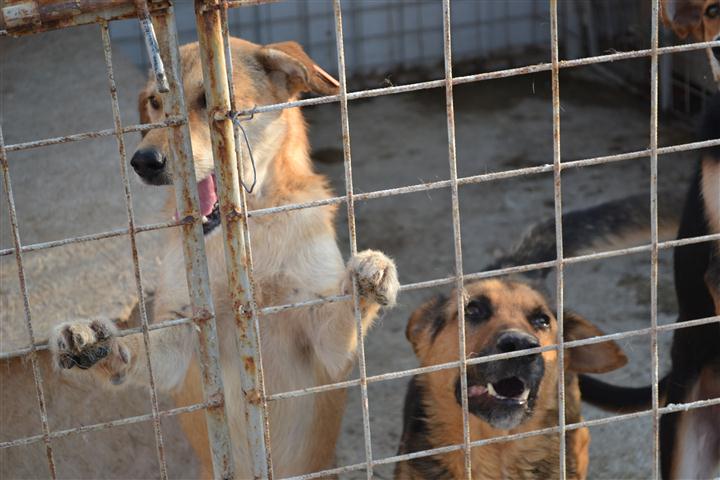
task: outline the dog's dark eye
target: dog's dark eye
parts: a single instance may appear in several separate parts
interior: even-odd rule
[[[720,14],[720,3],[716,3],[709,5],[705,11],[705,16],[712,19],[717,18]]]
[[[156,96],[152,95],[148,97],[148,102],[151,106],[152,108],[156,110],[160,109],[161,105],[160,102]]]
[[[197,102],[198,104],[201,109],[206,109],[207,107],[207,103],[205,93],[202,93],[198,98]]]
[[[549,329],[551,320],[549,316],[542,312],[535,312],[529,316],[529,321],[534,328],[539,329]]]
[[[465,312],[466,321],[479,322],[487,320],[493,315],[492,307],[488,298],[484,297],[481,297],[477,299],[471,300],[466,307]]]

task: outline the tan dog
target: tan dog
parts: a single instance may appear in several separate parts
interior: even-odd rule
[[[334,207],[325,206],[250,219],[257,298],[260,308],[350,292],[352,276],[357,274],[364,328],[370,328],[381,305],[393,306],[399,286],[394,262],[380,252],[362,251],[345,265],[335,241]],[[226,405],[234,451],[235,471],[239,479],[251,476],[250,460],[245,433],[245,403],[240,384],[240,362],[235,342],[237,333],[226,278],[222,238],[213,227],[217,217],[211,146],[198,43],[181,47],[181,64],[196,173],[198,180],[202,212],[206,217],[206,245],[217,323]],[[357,337],[352,302],[347,301],[289,310],[259,319],[267,394],[310,387],[344,380],[354,361]],[[312,171],[305,121],[297,108],[258,114],[245,124],[257,169],[257,185],[248,199],[251,209],[330,198],[326,179]],[[272,457],[276,476],[298,475],[331,467],[345,401],[345,390],[339,390],[269,404]],[[315,65],[298,44],[291,42],[263,46],[231,38],[237,108],[242,109],[292,100],[305,90],[323,94],[337,93],[337,82]],[[141,334],[116,338],[113,324],[104,320],[66,322],[56,328],[49,342],[56,363],[64,372],[76,365],[80,381],[96,378],[110,389],[147,384],[146,354]],[[192,326],[151,331],[151,356],[157,388],[172,392],[181,406],[202,400],[199,369],[193,354],[196,340]],[[155,303],[154,320],[159,321],[189,314],[180,242],[177,232],[170,242]],[[165,130],[148,131],[130,163],[148,184],[168,184],[173,179],[166,163],[168,142]],[[181,416],[183,427],[202,462],[202,478],[213,476],[203,412]],[[163,100],[152,79],[140,96],[140,113],[143,121],[157,121],[164,117]]]
[[[557,351],[550,351],[468,366],[467,379],[471,441],[553,427],[558,424],[557,380],[558,376]],[[485,280],[466,285],[466,351],[469,358],[552,345],[556,342],[557,320],[542,295],[525,284],[495,280]],[[403,454],[450,445],[463,443],[463,430],[459,373],[457,369],[446,369],[414,377],[408,389],[405,404],[403,433],[398,453]],[[472,477],[485,479],[506,478],[540,479],[559,478],[559,435],[544,435],[515,441],[492,444],[472,449]],[[410,318],[406,332],[422,367],[458,360],[458,328],[456,294],[448,298],[439,297],[429,301],[415,311]],[[565,423],[573,423],[582,420],[577,372],[607,372],[623,366],[628,361],[618,346],[612,341],[568,349],[565,353]],[[420,458],[398,464],[394,473],[396,479],[447,479],[464,478],[464,455],[461,450],[446,454]],[[567,478],[585,479],[588,465],[589,429],[583,428],[567,432]],[[564,339],[569,341],[602,335],[601,331],[577,314],[564,312]]]

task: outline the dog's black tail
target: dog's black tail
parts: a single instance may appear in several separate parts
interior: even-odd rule
[[[568,212],[562,216],[563,232],[563,252],[566,257],[581,255],[611,248],[619,249],[650,243],[650,196],[648,192],[606,202],[589,208]],[[556,259],[555,218],[549,218],[532,226],[512,252],[500,258],[487,267],[493,269],[551,261]],[[665,240],[675,238],[681,213],[683,189],[674,189],[678,192],[668,193],[659,198],[658,235],[661,240]],[[548,268],[529,272],[524,275],[545,277],[552,270]]]
[[[629,413],[649,409],[652,405],[652,386],[634,387],[622,387],[607,383],[586,375],[579,375],[579,385],[581,392],[582,400],[602,409],[614,412]],[[666,376],[658,382],[658,393],[661,405],[663,404],[670,378]]]

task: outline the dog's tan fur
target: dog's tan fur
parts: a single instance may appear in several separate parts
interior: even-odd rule
[[[557,333],[557,321],[542,295],[523,283],[488,280],[466,285],[465,298],[469,300],[482,295],[490,299],[494,312],[491,318],[481,325],[466,324],[466,352],[469,358],[484,350],[497,333],[512,328],[537,336],[541,346],[554,345]],[[482,446],[472,450],[472,478],[531,478],[535,479],[556,478],[559,474],[559,439],[556,434]],[[458,329],[456,296],[454,292],[438,312],[436,300],[432,300],[413,312],[407,327],[407,334],[422,367],[456,361],[458,357]],[[455,383],[459,373],[454,369],[447,369],[415,377],[423,393],[422,402],[427,420],[427,447],[432,448],[463,443],[462,411],[455,394]],[[470,440],[474,441],[557,426],[558,416],[557,385],[557,351],[552,350],[541,353],[545,364],[545,371],[532,415],[511,431],[498,429],[470,413]],[[626,357],[614,342],[605,342],[565,350],[566,423],[581,421],[580,397],[576,372],[606,372],[620,367],[626,363]],[[567,432],[567,470],[569,478],[586,478],[590,437],[587,427]],[[566,341],[592,337],[602,334],[597,328],[576,314],[564,312],[564,336]],[[464,478],[464,455],[461,450],[434,457],[438,471],[446,470],[448,478]],[[546,330],[536,330],[528,322],[525,314],[539,308],[551,318],[551,327]],[[398,464],[395,474],[396,479],[428,478],[412,461]],[[399,453],[410,453],[413,433],[406,427]],[[438,324],[437,315],[444,319],[440,332],[433,333]]]
[[[296,302],[350,292],[352,275],[358,275],[363,328],[368,330],[382,305],[393,305],[399,287],[394,263],[382,253],[368,250],[357,254],[345,266],[337,246],[333,221],[336,208],[327,206],[250,219],[256,293],[259,307]],[[266,390],[268,394],[320,385],[344,379],[353,363],[357,339],[352,302],[347,301],[289,310],[259,319]],[[305,121],[297,108],[259,114],[245,124],[257,169],[257,187],[248,197],[250,209],[329,198],[331,194],[325,178],[312,171]],[[345,401],[343,390],[269,403],[272,456],[276,476],[296,475],[331,467]],[[326,95],[337,91],[337,83],[321,71],[293,41],[263,47],[232,37],[235,100],[239,109],[293,100],[304,90]],[[80,371],[81,379],[94,376],[111,389],[110,383],[148,385],[144,343],[140,334],[116,338],[114,327],[104,320],[62,323],[54,332],[50,342],[58,366],[104,345],[111,353],[86,371]],[[235,469],[238,479],[250,476],[250,457],[245,436],[244,396],[240,384],[241,361],[234,342],[237,334],[229,295],[221,234],[214,232],[206,236],[206,248],[216,315],[226,405],[234,451]],[[199,368],[193,355],[196,339],[192,327],[155,330],[150,333],[152,362],[157,388],[172,391],[179,406],[202,400]],[[181,64],[197,180],[210,176],[213,165],[198,43],[181,47]],[[169,240],[162,276],[156,296],[154,317],[157,322],[189,313],[179,233]],[[183,427],[202,462],[203,479],[213,475],[203,412],[182,416]],[[140,116],[147,122],[163,118],[162,98],[151,79],[139,99]],[[167,136],[165,130],[148,131],[138,148],[154,147],[168,154]]]

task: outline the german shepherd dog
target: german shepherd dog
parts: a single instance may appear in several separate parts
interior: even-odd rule
[[[558,372],[557,351],[549,351],[467,366],[467,383],[471,441],[557,426],[559,410],[557,392]],[[474,282],[465,286],[466,355],[471,358],[552,345],[556,343],[557,321],[544,296],[526,284],[492,279]],[[463,442],[463,419],[461,405],[461,381],[457,369],[446,369],[416,376],[410,382],[405,399],[403,432],[398,454],[405,454]],[[559,435],[533,437],[472,448],[472,478],[494,479],[509,478],[541,479],[556,478],[559,474]],[[458,360],[458,315],[457,294],[436,297],[418,308],[409,319],[406,334],[422,366],[429,366]],[[565,361],[566,423],[581,422],[581,404],[577,372],[603,373],[619,368],[627,362],[626,357],[613,341],[566,349]],[[446,454],[419,458],[397,464],[395,475],[396,479],[449,479],[464,478],[464,455],[461,450]],[[586,427],[566,432],[568,478],[586,478],[590,433]],[[578,314],[564,312],[564,337],[567,341],[588,338],[603,334]]]
[[[371,326],[381,306],[393,306],[399,286],[394,262],[379,251],[362,251],[345,264],[336,243],[333,206],[327,206],[250,219],[257,298],[260,307],[294,302],[350,292],[353,275],[358,279],[363,328]],[[236,330],[225,270],[222,237],[217,232],[217,209],[209,126],[211,119],[206,106],[198,43],[180,48],[181,66],[202,215],[206,215],[206,247],[216,315],[225,398],[237,477],[251,477],[250,456],[245,431],[245,400],[240,383],[241,361],[235,344]],[[267,394],[342,381],[353,365],[357,344],[355,319],[351,300],[288,310],[260,319],[260,337]],[[251,209],[330,198],[326,179],[312,170],[306,124],[298,108],[254,115],[245,127],[256,165],[257,183],[248,200]],[[344,389],[269,404],[271,447],[275,475],[298,475],[331,467],[345,401]],[[80,382],[95,380],[116,391],[130,385],[149,385],[142,334],[118,337],[113,323],[103,320],[75,320],[57,326],[49,342],[58,370],[74,374]],[[294,100],[303,92],[336,94],[338,83],[315,64],[295,41],[262,46],[231,37],[235,99],[239,109]],[[194,353],[195,333],[191,326],[150,331],[151,357],[157,389],[172,392],[178,404],[185,405],[202,400],[199,367]],[[169,243],[154,307],[154,321],[171,319],[188,310],[179,233]],[[156,185],[171,184],[172,176],[167,162],[168,138],[164,128],[147,132],[132,159],[131,164],[146,183]],[[213,477],[204,413],[181,416],[183,428],[202,462],[202,478]],[[152,78],[139,96],[140,116],[145,123],[164,119],[163,99]]]
[[[720,468],[720,405],[662,415],[660,423],[661,468],[664,479],[709,478],[715,476]],[[720,324],[716,322],[674,331],[671,353],[672,368],[658,383],[662,404],[677,404],[720,397]],[[649,197],[645,194],[625,198],[587,209],[570,212],[563,216],[564,244],[570,256],[609,245],[624,247],[649,238]],[[704,318],[720,315],[720,241],[712,241],[681,246],[674,248],[674,279],[679,308],[678,322]],[[674,230],[678,239],[688,238],[720,233],[720,147],[712,147],[702,151],[684,201],[676,202],[682,209],[677,212],[672,208],[660,212],[659,234],[662,238]],[[651,408],[651,386],[636,388],[614,386],[588,376],[580,376],[580,388],[583,400],[612,411],[630,412]],[[498,261],[495,266],[500,266],[547,261],[555,257],[554,223],[552,219],[535,225],[512,253]],[[699,140],[720,139],[720,94],[716,94],[709,102],[702,123]]]

